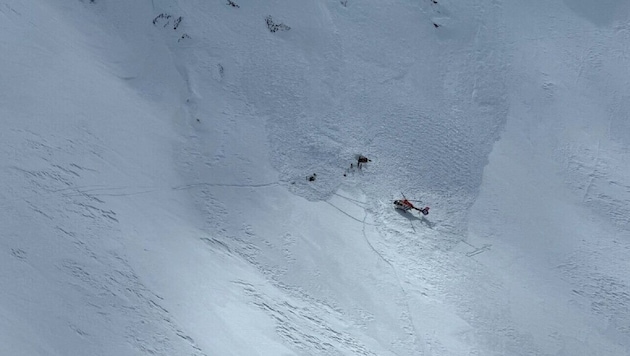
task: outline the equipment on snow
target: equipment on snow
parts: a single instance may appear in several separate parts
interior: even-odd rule
[[[359,155],[357,158],[357,165],[359,169],[361,169],[363,164],[367,163],[372,161],[366,157],[362,155]]]

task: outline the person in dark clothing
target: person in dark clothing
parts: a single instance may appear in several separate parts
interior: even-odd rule
[[[361,154],[358,158],[358,162],[357,165],[360,170],[364,164],[368,162],[371,162],[371,160],[366,157],[362,155]]]

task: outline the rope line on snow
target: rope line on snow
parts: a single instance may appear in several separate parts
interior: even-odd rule
[[[49,189],[40,185],[35,191],[42,191],[49,194],[60,193],[65,197],[85,196],[98,197],[103,196],[118,197],[147,194],[161,191],[178,190],[185,190],[203,186],[212,187],[258,188],[269,187],[281,184],[277,181],[268,183],[250,184],[209,183],[205,182],[188,184],[169,187],[141,186],[117,186],[95,185],[73,186],[57,189]],[[9,202],[25,200],[42,195],[42,192],[37,193],[5,200],[5,202]],[[124,192],[111,192],[113,191],[122,191]],[[3,205],[2,208],[8,207]],[[128,192],[123,191],[128,190]]]
[[[184,185],[173,187],[170,189],[177,190],[182,190],[194,188],[202,186],[219,187],[226,187],[249,188],[254,188],[274,186],[279,185],[278,181],[268,183],[250,184],[241,184],[219,183],[196,183]]]
[[[325,202],[345,215],[354,220],[360,223],[375,226],[374,224],[365,223],[365,221],[363,221],[355,217],[344,211],[340,208],[336,206],[328,201],[325,201]]]
[[[367,204],[364,202],[360,201],[356,199],[350,198],[337,193],[333,193],[333,195],[334,195],[352,202],[355,203],[356,203],[357,206],[363,207]]]

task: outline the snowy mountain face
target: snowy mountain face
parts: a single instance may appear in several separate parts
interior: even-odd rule
[[[382,1],[250,1],[0,0],[0,26],[0,164],[0,355],[630,355],[630,146],[628,44],[630,40],[630,4],[625,1]],[[428,216],[395,211],[392,201],[404,195],[432,208]],[[361,170],[356,167],[358,154],[372,159]]]

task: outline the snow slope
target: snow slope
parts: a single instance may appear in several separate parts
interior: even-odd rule
[[[537,331],[530,333],[541,351],[565,355],[580,354],[620,355],[629,353],[630,300],[627,256],[630,249],[628,214],[630,195],[630,179],[628,146],[627,105],[623,102],[629,85],[626,69],[628,5],[623,2],[608,2],[606,7],[577,1],[554,6],[539,3],[547,9],[545,15],[537,14],[530,7],[514,4],[505,8],[517,36],[527,34],[512,51],[514,64],[510,79],[510,110],[505,131],[490,156],[490,163],[485,170],[481,193],[474,206],[469,228],[471,240],[478,244],[492,244],[497,256],[479,257],[483,264],[501,272],[502,290],[509,297],[526,303],[506,303],[516,325]]]
[[[61,2],[3,0],[0,5],[2,83],[0,87],[1,161],[0,354],[21,355],[621,355],[630,353],[629,207],[630,197],[629,127],[626,119],[628,7],[623,1],[546,3],[507,1],[392,1],[252,2],[82,0]],[[431,205],[431,215],[422,219],[393,210],[391,202],[402,193]],[[373,159],[363,170],[349,169],[358,153]],[[304,179],[315,172],[316,182]]]

